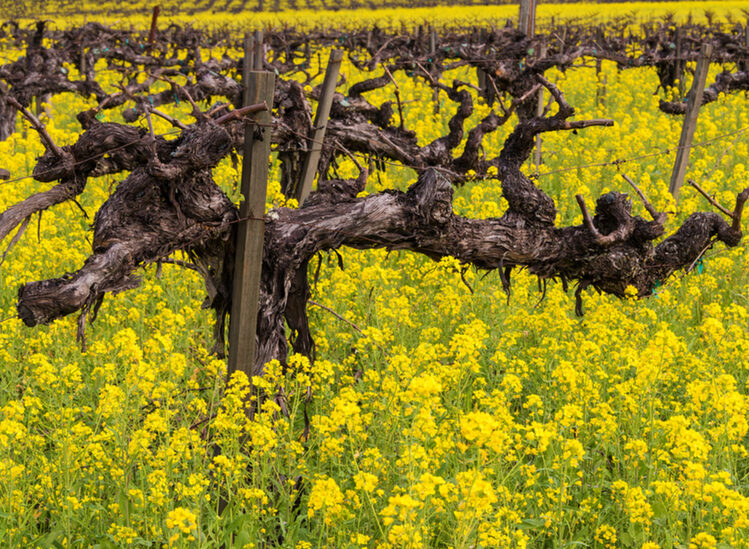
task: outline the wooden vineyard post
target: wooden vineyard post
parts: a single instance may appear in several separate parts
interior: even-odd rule
[[[738,62],[738,69],[743,72],[749,71],[749,54],[744,59]],[[747,19],[744,29],[744,47],[749,51],[749,19]]]
[[[255,71],[260,71],[264,70],[265,53],[264,48],[264,34],[262,30],[256,30],[254,36],[254,61],[253,63]]]
[[[536,134],[535,163],[535,167],[537,176],[540,172],[540,166],[542,162],[542,140],[541,133]],[[544,108],[544,93],[542,87],[538,92],[536,115],[539,118],[543,116]],[[547,50],[546,44],[542,44],[539,49],[539,58],[545,57]]]
[[[534,36],[535,32],[535,22],[536,0],[520,0],[518,27],[529,38]],[[541,139],[539,134],[536,138],[536,152],[535,157],[537,166],[540,165],[541,155]],[[539,90],[537,113],[542,112],[543,106],[543,91]],[[528,159],[529,165],[533,160],[529,157]],[[530,50],[528,54],[533,54]]]
[[[520,0],[519,17],[519,28],[526,36],[531,37],[535,34],[536,0]]]
[[[160,7],[161,6],[157,5],[153,7],[151,27],[149,32],[148,47],[149,49],[153,47],[154,40],[156,35],[158,18],[160,11]]]
[[[596,63],[596,106],[605,105],[605,101],[607,78],[605,74],[602,74],[602,60],[597,58]]]
[[[484,70],[478,66],[476,70],[477,76],[477,84],[480,91],[480,94],[486,97],[486,91],[487,85],[486,74]]]
[[[689,159],[690,150],[696,126],[698,114],[701,104],[712,52],[712,44],[706,43],[701,46],[693,83],[687,96],[687,106],[673,170],[669,186],[669,191],[678,203],[680,188],[684,180]]]
[[[430,35],[429,40],[430,56],[434,59],[436,55],[437,49],[437,38],[436,31],[430,24]],[[433,91],[433,96],[432,96],[434,107],[433,114],[438,114],[440,110],[439,99],[439,89],[435,87]],[[429,66],[430,74],[434,69],[435,65],[432,61]]]
[[[676,78],[678,79],[679,99],[683,98],[685,89],[685,84],[684,79],[686,62],[684,58],[685,56],[684,47],[684,28],[679,26],[676,30],[675,47],[677,59],[675,65]]]
[[[241,370],[249,377],[260,374],[256,367],[256,338],[259,294],[263,252],[264,222],[272,116],[269,109],[252,115],[252,120],[245,123],[244,151],[241,182],[241,191],[243,198],[239,206],[239,221],[237,226],[236,250],[232,294],[232,303],[229,330],[229,347],[228,374]],[[244,98],[245,106],[265,102],[270,110],[273,100],[275,76],[272,72],[249,71],[253,50],[246,50],[243,77],[245,83]]]
[[[301,179],[298,184],[296,197],[300,206],[311,192],[314,179],[318,166],[330,111],[343,55],[343,50],[332,49],[322,87],[315,118],[312,136],[302,171]]]
[[[95,67],[96,57],[92,56],[91,66],[89,68],[85,49],[81,46],[80,63],[80,76],[85,79],[87,72],[91,72],[92,81],[95,80]]]
[[[494,98],[493,88],[491,84],[490,77],[483,68],[477,66],[477,78],[480,96],[483,96],[486,102],[489,106],[493,106]],[[483,27],[478,30],[478,39],[480,44],[486,44],[486,33]]]
[[[595,71],[596,69],[596,108],[605,102],[606,80],[606,75],[601,76],[602,70],[602,61],[600,57],[596,59]],[[596,28],[596,50],[599,51],[603,50],[602,43],[603,45],[603,38],[604,34],[600,26]]]
[[[35,96],[35,106],[36,116],[40,117],[42,113],[46,114],[51,120],[51,115],[47,106],[51,100],[51,94],[44,94],[41,96]]]

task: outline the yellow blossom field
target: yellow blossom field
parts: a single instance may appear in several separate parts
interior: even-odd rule
[[[320,0],[297,1],[298,9],[291,10],[288,0],[282,2],[281,11],[254,12],[249,9],[257,3],[246,2],[247,10],[235,12],[241,0],[230,0],[226,2],[209,2],[211,7],[206,9],[173,0],[155,3],[83,0],[72,7],[69,2],[53,1],[43,2],[37,11],[23,13],[29,18],[46,17],[62,28],[77,26],[92,20],[109,25],[147,28],[151,21],[152,7],[157,4],[161,7],[159,19],[165,24],[193,25],[208,28],[230,28],[241,31],[259,27],[280,27],[291,26],[303,29],[326,27],[333,28],[357,28],[377,26],[384,30],[427,24],[452,27],[489,25],[504,26],[508,19],[516,19],[518,8],[516,2],[497,5],[445,5],[437,7],[366,9],[344,9],[326,9]],[[694,21],[704,22],[708,13],[715,21],[737,20],[745,23],[746,2],[736,0],[709,0],[677,2],[616,2],[612,3],[578,2],[573,5],[539,3],[536,14],[537,24],[541,27],[553,18],[556,22],[583,19],[594,24],[622,17],[632,17],[637,21],[644,21],[672,16],[676,22]],[[270,10],[273,3],[266,0],[265,7]]]
[[[312,283],[311,318],[317,361],[293,355],[286,370],[272,361],[262,379],[236,374],[226,381],[226,362],[209,355],[213,313],[200,307],[206,291],[198,274],[169,264],[143,271],[140,288],[108,297],[87,332],[88,348],[79,349],[74,316],[29,330],[15,315],[19,285],[77,269],[89,254],[91,218],[118,180],[110,176],[90,180],[79,201],[89,218],[70,202],[36,216],[0,268],[0,546],[11,548],[220,548],[413,548],[749,548],[749,253],[744,242],[731,251],[717,244],[690,275],[677,274],[648,299],[619,299],[586,291],[584,318],[574,316],[574,296],[551,283],[543,301],[534,276],[516,273],[509,301],[496,272],[466,271],[452,258],[436,262],[414,253],[341,249],[342,270],[335,255],[319,256],[319,275]],[[628,190],[619,170],[634,179],[659,210],[670,212],[667,234],[693,212],[711,207],[689,186],[676,206],[667,189],[683,119],[659,112],[655,69],[622,69],[604,61],[605,96],[595,104],[599,77],[591,65],[547,74],[563,91],[579,118],[609,117],[616,125],[544,136],[539,184],[557,203],[559,226],[583,222],[573,195],[580,193],[589,201],[609,190]],[[738,92],[702,108],[687,174],[728,207],[749,179],[749,101]],[[445,133],[449,115],[434,116],[429,87],[397,73],[406,124],[425,143]],[[506,207],[496,181],[475,180],[456,190],[455,211],[474,218],[499,217]],[[19,119],[19,131],[0,144],[1,164],[16,178],[31,172],[43,147],[35,132]],[[56,143],[73,143],[80,131],[74,115],[94,103],[71,93],[52,97],[45,120]],[[484,22],[514,15],[515,6],[447,8],[434,18],[463,25],[479,9]],[[391,165],[371,176],[367,192],[406,187],[416,179],[413,171]],[[245,412],[251,383],[285,392],[289,416],[270,398],[251,422]],[[50,185],[28,179],[0,183],[0,211]],[[432,19],[426,11],[361,12],[360,27],[382,17],[413,22]],[[214,170],[215,179],[237,201],[239,172],[228,159]],[[327,16],[288,13],[248,16],[247,24],[268,21],[317,23]],[[692,2],[685,7],[742,17],[738,2]],[[283,204],[277,164],[272,164],[267,209]],[[681,13],[681,3],[627,6],[626,10]],[[486,138],[483,146],[499,151],[512,123]],[[473,92],[476,109],[469,123],[475,124],[491,110]],[[207,25],[246,24],[223,15],[200,20]],[[364,76],[345,60],[341,72],[352,82]],[[96,77],[113,88],[117,78],[101,65]],[[162,108],[187,121],[188,104]],[[541,5],[539,16],[550,16],[570,6]],[[339,167],[341,176],[355,177],[358,172],[350,160]],[[372,104],[384,102],[387,88],[370,93]],[[122,121],[120,110],[106,111],[103,120]],[[171,129],[162,119],[153,119],[157,134]],[[451,71],[449,78],[469,78],[467,68]],[[592,5],[580,4],[576,15],[592,15]],[[714,65],[708,83],[722,67]]]

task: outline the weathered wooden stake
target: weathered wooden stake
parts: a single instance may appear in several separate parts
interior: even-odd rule
[[[160,7],[161,6],[157,5],[153,7],[151,27],[150,30],[148,42],[148,47],[151,48],[154,42],[157,28],[157,22],[160,11]]]
[[[486,90],[487,86],[486,75],[485,71],[481,67],[477,67],[476,71],[477,75],[477,84],[481,94],[486,100]]]
[[[430,56],[435,56],[437,51],[437,38],[436,31],[430,24]],[[437,114],[440,112],[439,95],[439,88],[434,88],[432,97],[434,106],[433,114]],[[434,70],[435,64],[431,62],[429,68],[430,72]]]
[[[542,138],[540,133],[536,135],[535,154],[535,168],[536,174],[540,174],[540,166],[542,162]],[[539,90],[538,95],[538,99],[536,115],[540,118],[543,114],[544,106],[544,97],[543,90]]]
[[[601,75],[602,69],[602,60],[597,57],[595,66],[596,74],[596,106],[598,106],[604,101],[605,85],[602,86],[602,79]],[[603,50],[603,37],[604,35],[601,27],[596,27],[596,36],[595,41],[597,50]]]
[[[528,37],[533,37],[535,33],[535,22],[536,0],[520,0],[518,28]],[[539,135],[537,136],[536,143],[537,155],[540,155],[540,150],[541,144]],[[539,104],[542,100],[542,91],[539,89]],[[532,160],[528,158],[529,165]]]
[[[234,276],[232,292],[232,304],[229,329],[229,349],[228,372],[243,371],[249,377],[262,374],[256,365],[256,338],[260,279],[262,266],[264,231],[264,219],[270,149],[271,112],[267,110],[252,115],[252,122],[246,122],[241,187],[243,198],[239,205]],[[265,102],[271,109],[276,75],[270,72],[249,71],[253,51],[246,49],[243,76],[245,84],[244,105],[250,105]]]
[[[674,166],[669,186],[669,191],[678,203],[680,189],[684,180],[689,159],[690,150],[696,126],[698,114],[701,104],[712,52],[712,45],[704,42],[701,47],[693,82],[687,97],[687,107]]]
[[[265,53],[264,48],[264,35],[263,30],[256,30],[254,36],[254,70],[259,71],[264,70]]]
[[[749,71],[749,54],[746,54],[742,60],[738,62],[738,69],[743,72]],[[746,50],[749,50],[749,19],[748,17],[744,30],[744,46]]]
[[[43,112],[49,119],[53,119],[49,108],[49,104],[51,101],[51,94],[48,93],[41,96],[35,96],[35,104],[36,116],[40,117]]]
[[[255,42],[253,34],[247,31],[244,36],[243,46],[244,50],[243,67],[243,79],[246,75],[249,79],[249,72],[255,70]],[[245,86],[245,94],[247,93]]]
[[[684,47],[684,38],[683,40],[684,31],[684,27],[677,27],[676,31],[675,46],[676,61],[675,66],[676,77],[678,81],[679,99],[683,98],[685,89],[685,64],[686,66]]]
[[[520,0],[519,17],[519,28],[526,36],[531,37],[535,35],[536,0]]]
[[[542,138],[540,133],[536,135],[535,164],[536,174],[540,174],[540,167],[542,160]],[[544,106],[544,93],[542,87],[538,92],[536,115],[538,117],[543,116]],[[545,57],[547,49],[546,43],[540,46],[538,56],[541,58]]]
[[[314,123],[314,131],[305,160],[300,182],[297,186],[297,194],[298,204],[302,204],[311,191],[315,175],[317,171],[330,111],[343,55],[343,50],[332,49],[322,86]]]
[[[596,106],[605,105],[606,99],[606,92],[607,78],[606,74],[602,72],[602,60],[597,58],[596,63],[596,79],[597,83],[596,92]]]

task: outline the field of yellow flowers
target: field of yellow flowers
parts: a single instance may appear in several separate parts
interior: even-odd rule
[[[268,365],[265,378],[250,380],[238,373],[226,382],[226,363],[209,356],[211,313],[199,308],[205,292],[196,273],[168,264],[144,271],[141,288],[105,299],[84,353],[75,343],[75,318],[28,330],[14,315],[18,285],[78,268],[89,252],[89,223],[75,204],[65,203],[36,219],[0,267],[0,545],[11,548],[50,547],[289,547],[450,547],[749,548],[749,369],[749,255],[745,244],[730,251],[716,246],[690,275],[672,278],[651,298],[633,302],[585,293],[585,317],[574,316],[574,298],[553,284],[541,302],[535,278],[518,273],[508,302],[496,273],[466,272],[452,259],[435,262],[411,253],[342,250],[343,270],[335,257],[322,256],[310,308],[318,360],[292,356],[285,375],[277,362]],[[605,62],[600,76],[589,66],[551,75],[581,117],[611,117],[616,126],[545,137],[539,183],[556,200],[561,224],[582,222],[573,195],[593,196],[625,188],[615,166],[589,167],[609,160],[637,158],[618,167],[635,180],[659,209],[672,212],[671,229],[689,213],[709,206],[689,187],[676,206],[666,190],[682,120],[659,112],[654,69],[618,70]],[[747,183],[749,102],[737,93],[706,106],[701,113],[688,174],[727,206]],[[399,83],[406,121],[425,143],[445,132],[448,114],[435,118],[427,89],[405,77]],[[499,216],[505,206],[496,182],[474,181],[456,192],[455,210],[473,217]],[[0,160],[16,176],[30,173],[43,146],[28,127],[0,144]],[[89,104],[79,96],[53,96],[46,122],[57,143],[73,143],[79,130],[73,116]],[[279,403],[268,399],[252,422],[245,413],[251,383],[286,393],[290,415],[279,414]],[[117,182],[110,176],[91,181],[79,202],[91,217]],[[0,211],[48,185],[26,179],[0,186]],[[371,178],[368,191],[407,186],[415,177],[411,171],[390,166]],[[215,170],[216,179],[231,193],[240,174],[226,161]],[[281,203],[277,166],[273,166],[268,208]],[[497,151],[512,127],[508,126],[484,142]],[[344,61],[342,72],[353,80],[362,76]],[[605,76],[605,93],[597,105],[595,91]],[[480,103],[472,120],[478,121],[490,108]],[[340,174],[354,176],[354,164],[343,164]],[[187,119],[184,103],[169,113]]]
[[[411,27],[426,23],[439,27],[449,27],[487,25],[504,26],[508,20],[517,18],[518,7],[516,1],[495,5],[484,5],[479,0],[474,0],[474,5],[455,5],[451,2],[439,0],[445,5],[437,7],[404,8],[390,7],[382,9],[382,2],[373,3],[380,9],[362,9],[362,0],[345,0],[341,2],[323,2],[319,0],[264,0],[265,12],[252,11],[258,4],[258,0],[227,0],[220,2],[213,0],[198,0],[188,3],[177,0],[164,0],[155,3],[115,0],[80,0],[74,3],[69,0],[34,0],[20,3],[14,8],[6,8],[10,13],[17,9],[31,21],[41,18],[49,19],[62,28],[81,25],[92,20],[114,26],[134,26],[147,29],[151,22],[152,4],[158,4],[161,8],[159,20],[167,24],[193,25],[208,28],[230,28],[244,32],[249,28],[294,26],[303,29],[326,27],[351,27],[356,28],[377,26],[386,30],[399,29],[403,26]],[[553,18],[556,22],[583,19],[595,24],[621,17],[631,17],[638,21],[671,17],[677,22],[704,21],[707,13],[717,21],[730,19],[745,22],[746,3],[742,0],[694,0],[677,2],[655,2],[651,1],[602,3],[596,2],[576,2],[573,8],[565,3],[540,3],[537,8],[537,25],[542,26]],[[391,0],[387,4],[411,6],[407,0]],[[361,7],[354,10],[341,8],[355,3]],[[246,10],[235,11],[244,3]],[[277,2],[281,11],[273,11]]]

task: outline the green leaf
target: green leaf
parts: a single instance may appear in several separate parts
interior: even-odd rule
[[[55,547],[60,547],[60,543],[55,540],[63,535],[64,531],[62,528],[58,528],[40,537],[29,545],[45,549]]]
[[[521,529],[536,529],[540,528],[545,527],[546,520],[541,518],[524,518],[521,523]]]

